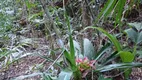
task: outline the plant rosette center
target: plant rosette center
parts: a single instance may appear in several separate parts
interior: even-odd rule
[[[82,60],[81,58],[76,59],[76,62],[78,67],[81,72],[86,71],[84,70],[88,70],[92,68],[94,69],[96,68],[92,65],[96,62],[95,60],[91,60],[91,61],[86,57],[85,56]]]

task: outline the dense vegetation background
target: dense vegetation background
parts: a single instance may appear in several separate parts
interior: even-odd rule
[[[141,80],[142,78],[142,40],[142,0],[0,0],[0,80]]]

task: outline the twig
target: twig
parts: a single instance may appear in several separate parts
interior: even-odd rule
[[[59,56],[57,58],[48,68],[45,72],[48,72],[49,70],[57,61],[63,54],[65,50],[63,50]]]

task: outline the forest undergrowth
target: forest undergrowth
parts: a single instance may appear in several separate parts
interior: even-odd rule
[[[142,40],[142,0],[1,0],[0,3],[0,80],[141,80],[142,78]]]

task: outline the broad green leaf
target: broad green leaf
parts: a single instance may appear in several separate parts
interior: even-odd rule
[[[142,67],[142,63],[122,63],[118,64],[115,64],[107,65],[103,67],[100,67],[96,68],[95,72],[96,71],[102,72],[109,71],[115,69],[122,69],[129,68],[138,67]]]
[[[133,26],[139,31],[142,29],[142,23],[135,22],[133,23],[128,23],[128,25]]]
[[[96,54],[96,52],[91,42],[86,38],[84,40],[84,45],[83,43],[84,47],[84,50],[83,48],[84,52],[84,56],[86,56],[91,60],[95,58]]]
[[[141,33],[142,27],[142,23],[139,23],[136,22],[132,23],[127,23],[131,26],[133,26],[133,28],[128,29],[124,31],[127,33],[128,37],[129,38],[134,42],[137,44],[141,43],[142,41],[142,31]],[[135,29],[137,30],[134,30]]]
[[[140,32],[138,37],[137,44],[141,43],[142,41],[142,32]]]
[[[79,43],[77,41],[73,40],[74,46],[74,48],[78,50],[78,53],[81,53],[81,49]]]
[[[75,51],[75,56],[81,58],[83,58],[83,55],[82,55],[80,46],[78,42],[74,40],[73,40]]]
[[[122,61],[122,62],[126,63],[129,62],[133,62],[135,55],[133,53],[126,51],[120,51],[119,54]],[[125,79],[127,79],[128,78],[131,72],[131,69],[128,68],[124,69],[125,73],[124,71]],[[125,72],[125,70],[126,70],[126,71]]]
[[[131,28],[130,29],[126,29],[125,31],[127,34],[128,38],[130,38],[133,42],[137,43],[138,33],[139,32],[137,32]]]
[[[61,71],[59,75],[59,78],[56,80],[70,80],[73,73],[74,72],[68,71]]]
[[[139,56],[139,58],[142,58],[142,51],[137,51],[137,53]]]
[[[134,43],[138,44],[142,42],[142,32],[138,30],[142,30],[142,29],[139,28],[141,27],[136,27],[137,30],[132,29],[134,28],[126,29],[125,31],[127,34],[129,39],[130,38]]]
[[[120,57],[122,61],[123,62],[132,62],[133,61],[135,56],[133,56],[135,55],[130,52],[126,51],[120,51],[120,53],[119,51]]]

